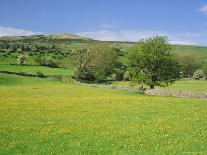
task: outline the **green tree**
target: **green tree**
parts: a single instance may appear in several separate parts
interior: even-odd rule
[[[94,52],[95,51],[91,50],[85,48],[81,48],[83,49],[80,49],[73,51],[74,57],[74,65],[75,67],[74,72],[74,76],[76,80],[88,80],[93,81],[94,79],[95,78],[90,75],[91,63],[91,62],[94,56]]]
[[[192,77],[194,73],[199,67],[198,63],[195,61],[195,59],[188,55],[184,55],[180,57],[181,62],[182,66],[182,68],[183,76],[187,78],[188,77]]]
[[[193,75],[193,78],[196,80],[200,80],[200,79],[205,77],[205,72],[202,70],[199,69],[195,71]]]
[[[36,59],[36,62],[39,63],[40,66],[45,66],[54,68],[59,66],[58,65],[57,61],[53,58],[51,57],[53,56],[44,56],[38,59]]]
[[[207,80],[207,64],[206,64],[202,66],[202,70],[204,71],[205,76],[205,80]]]
[[[168,41],[167,37],[160,36],[156,36],[151,38],[139,41],[134,47],[133,46],[129,52],[128,60],[129,58],[129,66],[133,72],[132,71],[133,76],[138,75],[141,71],[142,79],[143,83],[148,84],[152,90],[155,86],[166,86],[171,83],[176,82],[174,81],[180,77],[181,66],[175,55],[174,55],[172,46],[168,43]],[[143,79],[144,76],[144,81]],[[139,81],[141,80],[136,80]]]
[[[91,62],[92,65],[91,70],[92,74],[95,78],[95,82],[96,80],[97,82],[106,80],[106,78],[110,75],[116,71],[114,71],[115,67],[117,58],[116,51],[112,48],[105,46],[98,46],[94,48],[94,53],[95,51],[94,57]]]
[[[17,60],[20,65],[23,65],[25,63],[26,57],[25,55],[21,54],[20,54],[17,59]]]
[[[75,60],[74,64],[75,68],[74,73],[74,77],[78,80],[85,80],[94,81],[98,82],[106,80],[106,78],[114,72],[115,65],[116,61],[116,52],[111,48],[106,47],[102,46],[98,46],[91,49],[87,49],[85,48],[77,50],[74,53],[74,60]]]

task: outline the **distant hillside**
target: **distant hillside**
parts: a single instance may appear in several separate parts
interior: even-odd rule
[[[31,40],[35,41],[46,40],[44,41],[49,40],[82,40],[87,41],[92,40],[92,39],[76,35],[65,33],[60,33],[56,34],[43,35],[39,35],[23,36],[6,36],[0,37],[0,40],[5,41],[31,41]]]
[[[180,55],[185,55],[187,54],[192,56],[199,60],[200,59],[206,59],[206,63],[207,61],[207,47],[205,46],[200,46],[184,45],[173,45],[176,52],[177,53]]]
[[[9,44],[22,44],[29,46],[34,46],[38,45],[45,46],[49,46],[53,44],[62,51],[67,51],[78,48],[83,47],[91,47],[99,45],[106,45],[112,47],[117,47],[126,50],[133,46],[136,42],[129,42],[109,41],[100,41],[76,35],[65,33],[60,33],[56,34],[42,35],[20,36],[8,36],[0,37],[0,42],[2,42],[1,44],[6,44],[3,42],[6,42]],[[176,53],[181,56],[186,55],[192,56],[197,61],[202,64],[207,64],[207,47],[203,46],[180,45],[179,45],[173,45]]]
[[[92,39],[80,36],[66,33],[60,33],[58,34],[52,34],[47,36],[49,40],[50,39],[68,39],[83,40],[92,40]]]

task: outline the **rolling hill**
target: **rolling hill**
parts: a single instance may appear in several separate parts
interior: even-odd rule
[[[134,42],[129,42],[109,41],[103,41],[93,40],[93,39],[80,36],[72,34],[64,33],[60,33],[56,34],[42,35],[20,36],[8,36],[0,37],[0,45],[7,44],[11,45],[16,44],[24,44],[24,45],[32,47],[37,45],[42,46],[48,46],[55,45],[55,47],[59,50],[56,52],[62,52],[62,53],[70,51],[77,48],[84,47],[91,47],[99,45],[105,45],[107,46],[121,48],[126,51],[136,43]],[[173,45],[174,47],[175,52],[180,56],[182,56],[186,55],[191,56],[196,60],[202,65],[207,63],[207,47],[203,46],[180,45],[179,45]],[[1,58],[0,58],[1,61],[3,59]],[[0,50],[0,54],[2,53]]]

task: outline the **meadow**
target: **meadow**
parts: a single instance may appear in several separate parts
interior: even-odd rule
[[[206,100],[184,99],[172,97],[160,97],[141,95],[134,93],[130,93],[126,91],[92,87],[82,84],[76,84],[72,82],[63,82],[53,79],[44,79],[29,77],[24,77],[13,75],[0,74],[0,81],[4,81],[0,86],[0,154],[16,154],[21,153],[28,154],[55,154],[66,153],[77,154],[81,153],[90,154],[107,154],[111,153],[120,154],[127,154],[131,153],[144,154],[178,154],[206,154],[207,152],[207,104]]]
[[[99,88],[89,84],[79,83],[65,77],[73,74],[72,58],[72,51],[83,46],[89,48],[107,44],[111,47],[118,47],[122,53],[119,55],[120,62],[126,63],[127,60],[125,51],[135,43],[121,42],[102,42],[88,39],[73,35],[62,34],[60,35],[42,35],[23,37],[1,37],[0,64],[0,71],[6,71],[19,73],[23,72],[33,74],[40,72],[46,75],[63,75],[65,79],[29,77],[0,73],[0,154],[170,154],[207,154],[207,100],[199,99],[188,99],[172,97],[166,97],[152,96],[121,90],[106,88]],[[207,93],[207,81],[198,80],[181,80],[172,85],[161,89],[202,92]],[[206,47],[186,46],[174,45],[175,51],[178,55],[189,55],[196,59],[200,60],[202,64],[206,64]],[[58,63],[59,68],[53,68],[39,65],[36,61],[36,58],[51,54]],[[22,65],[17,65],[17,56],[23,52],[26,56],[26,62]],[[114,81],[111,85],[120,85],[129,86],[131,82],[121,81]],[[12,50],[17,45],[24,45],[26,49],[30,47],[30,51]],[[9,45],[10,49],[6,49],[5,45]],[[50,47],[55,44],[55,48]],[[37,45],[40,49],[35,49]]]

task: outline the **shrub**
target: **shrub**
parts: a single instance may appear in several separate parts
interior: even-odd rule
[[[54,60],[51,56],[46,56],[48,57],[42,57],[44,58],[37,59],[37,63],[38,61],[39,65],[44,66],[52,67],[53,68],[58,67],[58,65],[56,61],[55,62],[55,58]]]
[[[207,64],[203,66],[202,69],[204,72],[205,76],[205,80],[207,80]]]
[[[123,80],[128,81],[129,81],[130,77],[130,75],[129,71],[126,71],[123,76]]]
[[[205,77],[205,74],[203,70],[196,70],[193,75],[193,78],[197,80],[198,80]]]
[[[42,72],[38,71],[37,73],[36,71],[37,76],[41,78],[45,78],[45,76]]]
[[[26,59],[25,55],[21,54],[17,57],[18,64],[19,63],[21,65],[23,65],[24,64]]]
[[[50,57],[47,57],[46,61],[46,65],[49,67],[58,67],[58,65],[56,61],[54,61],[56,60]]]
[[[182,56],[181,55],[180,59],[182,66],[182,71],[183,77],[192,77],[194,72],[199,68],[199,64],[197,63],[195,59],[190,56],[186,55]]]
[[[116,79],[117,81],[117,75],[115,73],[111,75],[111,79],[115,81]]]
[[[28,54],[29,56],[33,56],[33,53],[29,52]]]

